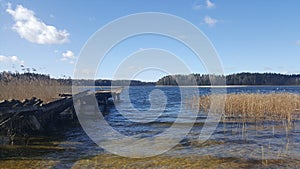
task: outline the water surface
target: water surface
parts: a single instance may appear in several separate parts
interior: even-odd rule
[[[181,117],[181,127],[183,128],[193,123],[194,127],[182,141],[169,151],[158,156],[148,158],[136,159],[126,158],[111,154],[100,147],[91,140],[85,133],[79,125],[73,124],[60,130],[43,137],[31,138],[28,146],[21,145],[7,146],[1,146],[0,163],[0,168],[97,168],[177,168],[255,168],[259,167],[268,168],[281,167],[296,168],[300,168],[300,127],[297,121],[287,132],[285,122],[265,122],[257,124],[248,124],[244,127],[238,123],[224,124],[220,123],[209,139],[203,143],[199,143],[199,136],[207,115],[200,112],[195,121],[189,116]],[[110,106],[105,113],[105,119],[112,127],[123,135],[130,136],[152,137],[163,132],[171,126],[178,117],[179,110],[181,109],[181,103],[187,101],[180,98],[180,89],[177,87],[130,87],[129,92],[130,100],[126,100],[124,95],[121,95],[121,101],[117,103],[117,106]],[[135,110],[145,113],[142,117],[151,120],[150,101],[149,96],[154,89],[160,89],[165,95],[167,100],[165,109],[155,120],[145,123],[134,122],[130,120],[138,117],[126,117],[121,114],[128,112],[129,114]],[[227,88],[227,93],[278,93],[282,92],[295,93],[300,94],[300,87],[294,86],[255,86],[251,87],[231,87]],[[212,90],[209,88],[200,87],[199,90],[200,95],[210,94]],[[129,106],[131,102],[133,107]]]

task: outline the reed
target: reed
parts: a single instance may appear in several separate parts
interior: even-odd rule
[[[247,94],[243,93],[241,94],[226,94],[225,106],[220,108],[223,115],[227,118],[239,118],[244,121],[255,120],[267,120],[274,121],[285,120],[289,123],[294,119],[299,117],[300,111],[300,94],[284,93],[258,94]],[[214,94],[216,95],[209,95],[201,96],[199,100],[200,111],[208,112],[211,108],[211,101],[213,96],[215,100],[223,96],[224,99],[224,95],[220,95]]]
[[[71,79],[54,79],[47,75],[40,74],[34,73],[17,73],[7,72],[3,71],[5,72],[0,72],[0,100],[18,99],[17,100],[29,99],[33,97],[37,97],[45,102],[49,102],[57,98],[59,93],[71,93],[71,86],[72,82]]]
[[[28,84],[24,82],[21,85],[15,84],[4,85],[0,86],[0,100],[5,100],[14,99],[18,100],[29,99],[33,97],[39,98],[45,102],[50,102],[58,98],[58,94],[63,93],[71,93],[71,86],[57,85],[47,85],[35,83]]]

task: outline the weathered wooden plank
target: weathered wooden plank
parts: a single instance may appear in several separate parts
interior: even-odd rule
[[[58,95],[61,97],[72,97],[72,93],[62,93]]]
[[[29,123],[31,127],[32,130],[36,130],[39,131],[43,130],[43,129],[40,123],[37,119],[36,116],[32,115],[31,115],[29,116],[28,117]]]
[[[18,100],[13,99],[11,100],[5,100],[0,103],[0,108],[3,107],[15,107],[22,106],[22,102],[21,102]]]
[[[5,133],[9,133],[6,131],[23,132],[42,131],[46,129],[48,125],[59,118],[61,113],[62,112],[69,108],[70,109],[73,105],[73,101],[87,97],[93,95],[97,97],[98,103],[103,105],[107,104],[108,98],[114,96],[119,95],[122,90],[118,89],[119,90],[112,90],[92,92],[87,90],[79,93],[71,97],[70,98],[68,94],[62,95],[65,98],[58,99],[52,102],[45,104],[40,104],[43,102],[39,99],[35,98],[28,99],[21,102],[16,100],[4,101],[1,102],[0,111],[0,132]]]
[[[36,98],[37,97],[34,97],[30,99],[27,99],[23,102],[23,106],[28,106],[37,105],[37,103],[41,102],[41,100]]]

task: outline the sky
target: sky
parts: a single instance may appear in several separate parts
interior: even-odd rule
[[[180,17],[193,24],[204,33],[214,47],[219,56],[225,74],[244,72],[271,72],[287,74],[300,74],[300,1],[296,0],[251,0],[246,1],[236,0],[171,0],[157,1],[135,0],[85,1],[81,0],[71,1],[47,0],[43,1],[33,0],[29,1],[25,0],[15,1],[0,0],[0,71],[22,72],[27,71],[48,74],[57,78],[73,77],[75,67],[83,47],[95,32],[116,19],[132,14],[146,12],[158,12],[170,14]],[[98,66],[96,78],[112,78],[119,65],[132,53],[151,48],[157,48],[169,51],[185,62],[193,73],[208,73],[201,62],[195,60],[195,54],[188,48],[181,43],[173,39],[157,35],[151,35],[147,34],[128,38],[118,44],[110,50]],[[156,70],[148,70],[137,74],[134,79],[146,81],[155,81],[167,73]]]

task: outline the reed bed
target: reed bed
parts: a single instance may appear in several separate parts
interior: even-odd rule
[[[27,84],[23,83],[22,85],[4,85],[0,86],[0,101],[3,100],[7,100],[14,99],[18,100],[29,99],[33,97],[39,98],[45,102],[50,102],[58,98],[58,94],[63,93],[71,93],[71,86],[55,85],[48,85],[32,84]]]
[[[241,94],[235,94],[217,95],[219,94],[201,96],[199,100],[200,111],[208,112],[211,108],[211,102],[212,98],[217,99],[226,98],[225,105],[213,109],[218,109],[223,115],[226,119],[235,118],[233,119],[239,118],[244,121],[255,120],[267,120],[274,121],[285,120],[288,122],[290,122],[296,118],[298,118],[300,114],[300,94],[284,93],[258,94],[249,94],[243,93]]]

